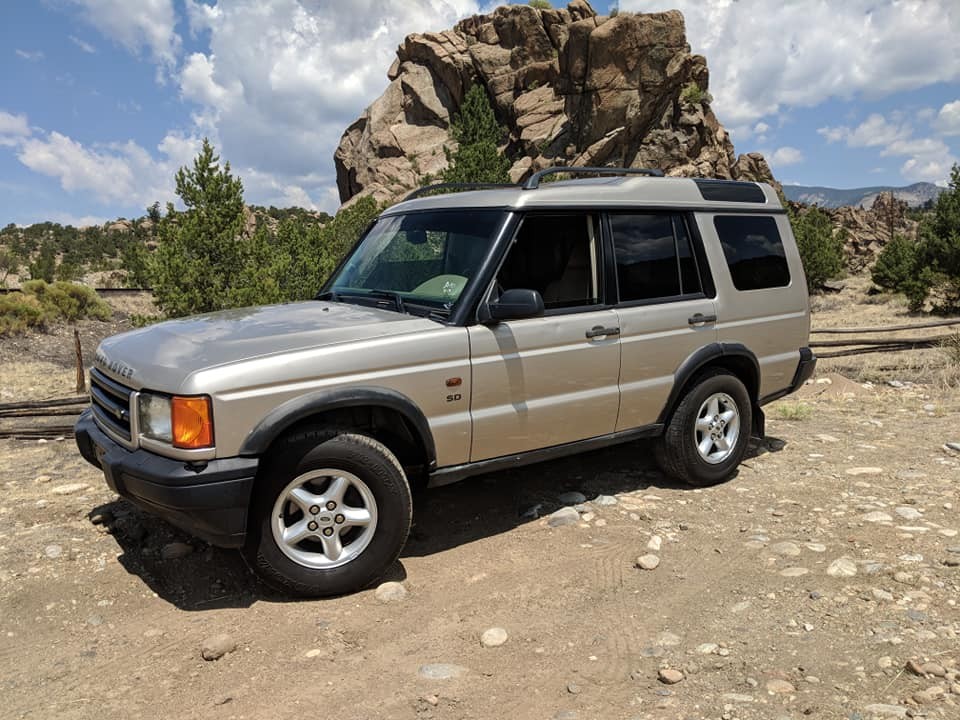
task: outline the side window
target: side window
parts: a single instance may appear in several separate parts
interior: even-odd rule
[[[718,216],[713,219],[735,288],[742,291],[788,286],[790,282],[790,275],[781,238],[774,217],[745,215],[741,216]]]
[[[546,310],[596,305],[600,303],[600,263],[599,258],[600,236],[596,217],[585,214],[566,214],[562,215],[532,215],[525,218],[497,278],[497,289],[501,292],[508,289],[521,288],[537,290],[541,294]]]
[[[615,252],[620,301],[625,302],[671,298],[702,293],[700,277],[686,224],[682,217],[668,214],[611,214],[610,219]]]

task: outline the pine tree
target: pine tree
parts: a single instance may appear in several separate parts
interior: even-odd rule
[[[166,314],[174,317],[244,305],[253,298],[249,288],[244,287],[242,280],[250,277],[245,271],[251,252],[250,241],[242,236],[244,221],[243,182],[231,175],[229,161],[221,168],[218,157],[208,140],[204,139],[202,148],[191,168],[183,167],[176,173],[176,192],[186,208],[186,212],[178,212],[168,203],[167,214],[160,224],[158,235],[160,242],[151,264],[151,275],[157,305]]]
[[[498,147],[506,135],[506,131],[498,122],[482,84],[474,84],[466,94],[459,113],[451,125],[451,134],[458,143],[458,149],[452,153],[448,152],[449,167],[443,172],[443,181],[448,182],[479,182],[506,183],[510,181],[508,172],[511,164],[508,158],[501,154]]]

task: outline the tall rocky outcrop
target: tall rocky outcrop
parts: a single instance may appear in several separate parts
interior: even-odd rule
[[[391,82],[385,92],[346,130],[334,155],[341,202],[363,193],[387,202],[396,199],[447,167],[445,149],[455,147],[448,130],[466,91],[476,82],[484,86],[500,122],[509,130],[505,151],[515,161],[510,173],[516,182],[537,169],[553,165],[599,165],[658,168],[672,175],[773,180],[761,154],[736,156],[728,135],[709,106],[709,74],[704,57],[690,53],[682,15],[677,11],[649,14],[620,13],[614,17],[598,16],[586,0],[576,0],[563,9],[536,9],[527,5],[509,5],[462,21],[449,31],[408,35],[388,73]]]

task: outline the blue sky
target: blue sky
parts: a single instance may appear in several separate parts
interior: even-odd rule
[[[243,179],[248,202],[337,209],[332,153],[344,128],[383,90],[394,50],[408,32],[448,28],[459,18],[490,7],[485,0],[76,0],[3,3],[0,21],[0,225],[45,220],[82,223],[142,214],[148,203],[173,199],[173,172],[192,158],[202,137],[209,136]],[[792,0],[777,5],[762,0],[620,0],[620,9],[647,12],[678,8],[684,12],[691,49],[707,56],[716,114],[731,133],[738,152],[763,151],[782,182],[843,187],[945,180],[960,155],[960,4],[953,0]],[[612,2],[594,2],[599,13],[607,12]]]

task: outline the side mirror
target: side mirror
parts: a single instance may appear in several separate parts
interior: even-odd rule
[[[544,304],[540,294],[537,290],[516,288],[504,291],[497,301],[489,304],[488,308],[491,321],[497,322],[518,319],[541,317],[544,313]]]

